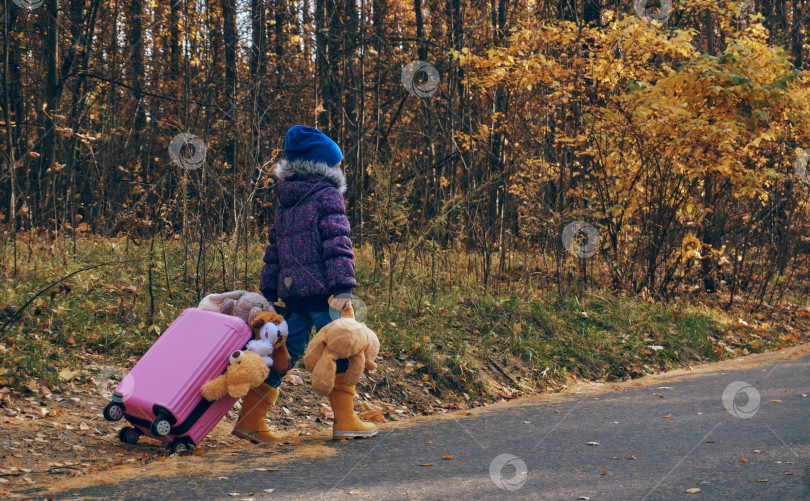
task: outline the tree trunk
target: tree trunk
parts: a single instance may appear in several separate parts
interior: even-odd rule
[[[127,38],[129,57],[129,64],[130,84],[135,107],[134,111],[133,130],[131,136],[135,156],[141,167],[145,166],[148,149],[144,148],[142,142],[142,133],[145,127],[146,120],[145,105],[142,91],[145,78],[143,39],[144,34],[143,23],[144,9],[142,0],[130,0],[129,9]]]
[[[414,10],[416,25],[417,48],[418,58],[424,61],[427,57],[427,47],[424,42],[424,25],[422,9],[422,0],[414,0]]]
[[[701,272],[705,292],[712,293],[716,292],[716,287],[714,279],[714,261],[712,253],[716,238],[716,232],[715,223],[718,219],[716,211],[719,209],[715,203],[714,182],[714,176],[708,173],[704,178],[703,184],[704,188],[703,203],[705,208],[710,208],[711,212],[706,220],[702,231]],[[704,36],[707,41],[707,51],[709,55],[715,56],[716,54],[713,17],[711,11],[706,10],[704,14]]]
[[[182,50],[180,46],[180,12],[181,2],[177,1],[170,1],[169,24],[169,30],[170,34],[169,38],[170,48],[169,46],[170,56],[170,78],[173,83],[177,82],[181,75],[181,70]]]
[[[316,0],[316,95],[315,123],[323,132],[332,137],[337,137],[340,127],[341,109],[337,86],[335,80],[343,75],[338,60],[341,27],[340,20],[344,9],[339,9],[335,0]]]
[[[42,191],[46,173],[51,172],[55,161],[56,137],[55,126],[56,128],[55,115],[59,113],[59,106],[60,88],[58,63],[59,59],[58,45],[59,35],[59,24],[58,20],[59,0],[47,0],[47,7],[48,11],[45,50],[47,68],[46,91],[46,108],[43,114],[43,131],[41,136],[42,152],[40,160],[39,170],[32,169],[31,175],[36,183],[37,189],[32,198],[34,202],[30,210],[36,211],[34,216],[41,227],[45,221],[45,198]]]
[[[236,106],[237,84],[236,56],[238,40],[238,35],[236,29],[236,5],[235,0],[221,0],[223,15],[223,32],[225,47],[225,88],[227,120],[231,125],[228,129],[227,138],[225,142],[225,162],[234,168],[237,164],[236,133],[237,115],[235,108]]]
[[[254,81],[265,73],[265,56],[266,34],[266,18],[264,0],[251,0],[251,12],[252,44],[249,62],[250,71]]]
[[[583,23],[587,25],[591,24],[598,27],[601,23],[601,4],[600,0],[584,0],[583,5]]]
[[[803,50],[804,36],[802,32],[803,25],[807,24],[805,19],[802,16],[802,0],[793,0],[793,20],[791,30],[791,50],[794,67],[802,71],[804,65]]]
[[[11,226],[11,236],[13,248],[13,262],[12,277],[16,276],[17,272],[16,211],[16,170],[15,147],[13,138],[10,105],[9,79],[10,69],[9,61],[10,39],[11,27],[16,19],[16,12],[12,14],[8,9],[5,8],[3,17],[4,23],[3,82],[3,114],[8,152],[8,159],[10,182],[9,213],[8,221]],[[15,122],[19,120],[16,116]]]
[[[284,0],[275,0],[274,11],[274,43],[276,59],[276,66],[281,72],[286,43],[285,28],[288,16],[287,11],[288,3]]]

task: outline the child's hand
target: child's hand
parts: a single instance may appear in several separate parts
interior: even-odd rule
[[[344,297],[342,298],[331,298],[330,303],[329,302],[330,307],[338,311],[345,309],[349,309],[348,308],[351,304],[351,298]]]

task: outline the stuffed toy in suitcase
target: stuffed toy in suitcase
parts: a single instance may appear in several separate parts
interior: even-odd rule
[[[135,445],[142,434],[167,443],[171,453],[192,449],[205,437],[233,406],[237,399],[229,394],[211,403],[201,396],[202,385],[222,375],[235,353],[243,349],[254,335],[245,321],[237,317],[189,307],[184,311],[157,340],[116,388],[111,401],[103,411],[106,420],[115,421],[125,418],[133,427],[123,427],[119,432],[119,440]]]

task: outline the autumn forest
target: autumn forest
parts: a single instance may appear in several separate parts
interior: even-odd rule
[[[293,124],[318,126],[343,148],[349,187],[346,197],[355,247],[365,247],[392,276],[417,261],[442,269],[464,256],[466,269],[488,288],[517,283],[557,293],[569,288],[594,285],[664,299],[680,293],[722,291],[748,304],[786,300],[807,292],[810,246],[807,163],[810,144],[810,4],[805,0],[636,0],[492,0],[488,2],[464,0],[291,0],[6,0],[3,4],[0,201],[6,274],[13,275],[37,238],[68,241],[86,237],[126,236],[130,245],[155,247],[155,241],[178,240],[197,262],[222,258],[222,288],[258,282],[257,270],[238,267],[235,257],[263,238],[275,205],[273,166],[283,153],[284,132]]]

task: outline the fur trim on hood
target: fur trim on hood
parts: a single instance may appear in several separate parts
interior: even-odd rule
[[[334,185],[341,193],[345,193],[347,186],[345,175],[340,168],[335,169],[322,162],[317,162],[297,160],[291,162],[286,159],[283,159],[275,165],[274,172],[275,176],[281,181],[301,176],[314,175],[318,175],[323,177]]]

